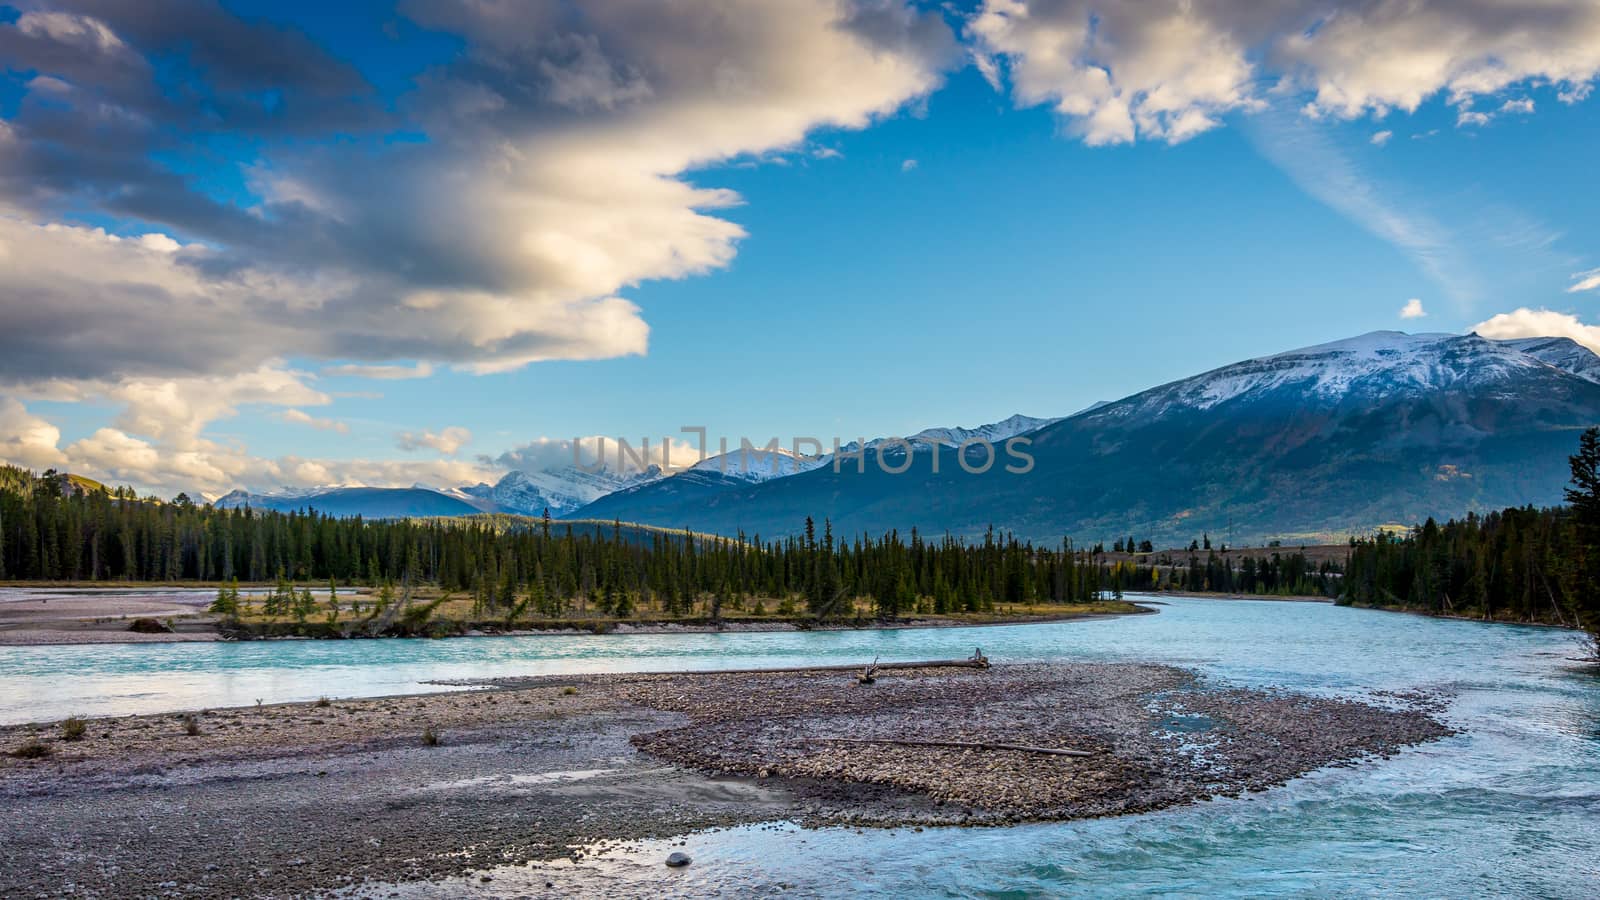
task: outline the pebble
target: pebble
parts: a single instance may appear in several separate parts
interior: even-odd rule
[[[677,868],[686,866],[690,864],[691,859],[687,854],[680,852],[673,852],[667,858],[665,863],[667,867]]]

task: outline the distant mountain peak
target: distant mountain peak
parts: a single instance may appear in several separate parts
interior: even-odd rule
[[[1590,381],[1600,380],[1600,358],[1586,375],[1570,369],[1585,359],[1575,353],[1565,366],[1556,364],[1572,348],[1587,354],[1581,347],[1560,345],[1541,351],[1548,359],[1517,346],[1518,342],[1491,341],[1476,334],[1423,333],[1411,334],[1395,331],[1375,331],[1359,336],[1237,362],[1192,377],[1162,385],[1094,411],[1094,415],[1149,415],[1172,405],[1204,410],[1245,399],[1276,395],[1299,404],[1365,403],[1397,396],[1419,396],[1442,390],[1465,390],[1513,381],[1531,369],[1554,367]]]

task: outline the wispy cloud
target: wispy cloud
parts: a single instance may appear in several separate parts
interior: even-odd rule
[[[383,380],[403,380],[429,377],[433,373],[434,369],[431,363],[424,361],[411,366],[384,364],[344,364],[325,367],[321,370],[323,375],[362,377]]]
[[[399,449],[406,451],[415,451],[425,449],[431,449],[445,455],[453,455],[473,437],[467,428],[452,426],[444,428],[438,432],[427,431],[409,432],[401,432],[396,437],[396,443]]]
[[[341,434],[346,434],[350,431],[348,425],[344,422],[328,418],[314,417],[303,411],[295,408],[285,410],[278,415],[281,420],[289,423],[305,425],[320,430],[332,431]]]
[[[909,172],[915,170],[918,166],[918,161],[915,159],[905,159],[901,164],[900,168],[902,172]]]
[[[1309,121],[1280,107],[1252,118],[1247,131],[1258,150],[1293,179],[1306,192],[1404,253],[1417,267],[1457,302],[1467,306],[1483,294],[1479,281],[1465,254],[1456,246],[1452,232],[1421,209],[1403,201],[1362,170],[1325,124]]]
[[[1566,289],[1568,293],[1575,293],[1593,290],[1600,287],[1600,267],[1586,271],[1577,273],[1572,276],[1573,283]]]
[[[1370,139],[1370,143],[1380,147],[1384,146],[1390,141],[1393,136],[1393,130],[1380,130],[1372,135]]]

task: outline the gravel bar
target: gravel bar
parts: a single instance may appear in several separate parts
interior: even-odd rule
[[[597,841],[665,837],[716,826],[787,819],[810,825],[989,825],[1134,813],[1273,787],[1316,768],[1360,763],[1452,732],[1432,715],[1437,697],[1395,698],[1381,705],[1213,684],[1189,671],[1162,665],[1078,663],[882,671],[870,686],[840,672],[572,676],[498,680],[488,688],[450,693],[299,704],[88,720],[82,738],[68,741],[57,723],[0,729],[0,897],[290,896],[457,876],[503,865],[573,857]],[[842,743],[832,738],[1017,744],[1091,751],[1084,759],[1008,750]],[[46,749],[38,759],[10,755],[32,743]]]

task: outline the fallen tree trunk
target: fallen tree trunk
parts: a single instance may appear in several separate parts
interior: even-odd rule
[[[1088,757],[1094,755],[1089,751],[1061,748],[1051,748],[1005,743],[901,739],[825,738],[814,738],[809,741],[818,742],[861,744],[872,744],[988,750],[1006,750],[1059,756],[1078,757]]]

